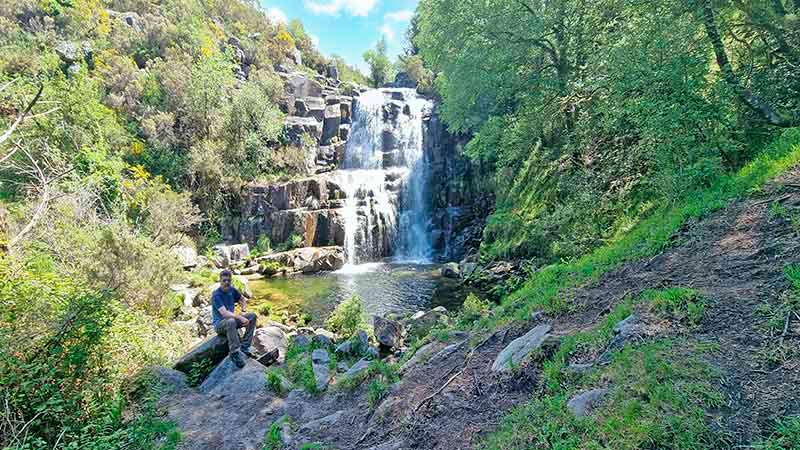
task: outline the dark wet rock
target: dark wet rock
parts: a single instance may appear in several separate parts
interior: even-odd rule
[[[389,349],[400,347],[402,341],[403,329],[402,325],[396,321],[383,318],[379,316],[373,316],[373,324],[375,336],[380,345]]]
[[[492,366],[492,370],[496,372],[507,371],[514,367],[518,367],[533,351],[541,347],[545,342],[551,329],[551,325],[539,325],[520,337],[511,342],[499,353]]]
[[[309,338],[305,335],[301,334],[298,334],[292,337],[293,344],[301,348],[305,348],[309,346],[311,342]]]
[[[214,335],[195,346],[186,354],[175,363],[174,369],[188,374],[193,364],[205,360],[210,360],[212,364],[216,365],[226,357],[228,353],[228,349],[227,340],[221,336]]]
[[[607,389],[594,389],[577,395],[570,399],[567,404],[567,408],[577,417],[584,417],[590,414],[592,410],[599,406],[607,395],[608,391]]]

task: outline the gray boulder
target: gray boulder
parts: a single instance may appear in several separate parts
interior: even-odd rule
[[[188,374],[193,364],[200,361],[208,359],[215,365],[224,359],[228,353],[228,349],[227,340],[221,336],[214,335],[195,346],[186,354],[175,363],[174,369]]]
[[[255,360],[246,357],[246,363],[244,367],[240,369],[231,361],[230,357],[226,357],[209,375],[204,382],[200,385],[199,390],[204,393],[222,393],[227,394],[234,393],[238,396],[254,395],[266,389],[264,374],[266,368]]]
[[[460,268],[458,264],[453,262],[451,262],[444,265],[441,270],[442,276],[448,278],[456,279],[460,279],[462,277]]]
[[[381,346],[391,349],[400,347],[402,341],[403,329],[402,325],[396,321],[383,318],[379,316],[373,316],[373,325],[376,338]]]
[[[426,312],[418,312],[408,320],[407,325],[409,334],[418,337],[422,337],[428,334],[433,327],[441,320],[446,317],[447,309],[440,306]]]
[[[68,64],[72,64],[80,61],[82,56],[79,50],[78,45],[72,42],[66,41],[60,41],[54,48],[55,52],[64,63]]]
[[[516,367],[524,360],[535,350],[541,347],[549,335],[551,329],[551,325],[539,325],[531,330],[527,333],[508,344],[498,355],[492,366],[492,370],[496,372],[509,371],[512,367]]]
[[[607,395],[608,391],[607,389],[594,389],[575,396],[568,401],[567,407],[576,417],[584,417],[590,414],[592,410],[599,406]]]
[[[211,306],[206,306],[201,309],[196,321],[199,336],[202,337],[215,334],[212,323],[212,315]]]
[[[312,359],[312,367],[316,383],[316,387],[318,391],[324,391],[327,387],[330,380],[330,367],[329,369],[330,358],[327,351],[320,349],[315,349],[312,353],[311,357]]]
[[[347,378],[352,378],[357,376],[361,373],[367,369],[371,361],[365,358],[362,358],[346,371],[345,376]]]
[[[163,367],[156,367],[151,370],[151,372],[157,379],[159,384],[170,392],[179,391],[188,387],[187,375],[184,373],[176,370]]]
[[[285,358],[288,347],[288,340],[283,330],[274,326],[267,326],[256,330],[253,339],[252,345],[254,354],[258,357],[262,356],[277,348],[279,352],[278,362],[282,362]]]
[[[306,336],[302,334],[298,334],[294,336],[293,336],[292,340],[295,346],[297,346],[301,348],[305,348],[309,346],[311,344],[311,340]]]

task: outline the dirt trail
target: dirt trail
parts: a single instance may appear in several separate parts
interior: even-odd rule
[[[618,303],[649,288],[690,287],[698,290],[710,300],[707,315],[699,327],[691,329],[666,324],[642,311],[652,335],[680,335],[693,340],[718,344],[719,349],[711,354],[711,363],[719,369],[727,404],[709,418],[729,431],[734,445],[751,443],[753,437],[770,429],[774,417],[800,412],[800,394],[795,388],[800,381],[800,358],[792,355],[779,366],[768,366],[763,355],[777,345],[780,337],[770,337],[763,328],[766,319],[756,311],[761,304],[777,305],[789,287],[783,273],[786,264],[800,262],[800,237],[788,217],[769,217],[769,205],[777,201],[790,211],[800,211],[800,170],[795,170],[765,188],[756,198],[739,201],[705,219],[687,225],[675,235],[673,245],[663,253],[649,260],[627,264],[603,276],[599,281],[569,293],[580,306],[576,314],[535,319],[552,325],[554,335],[562,335],[593,326]],[[203,395],[191,390],[182,390],[161,401],[171,418],[176,419],[184,434],[183,450],[258,449],[271,422],[286,414],[295,425],[289,434],[292,449],[313,441],[338,449],[471,449],[483,433],[493,430],[507,410],[541,393],[540,369],[532,365],[514,373],[496,374],[490,368],[497,355],[510,341],[530,330],[534,322],[495,332],[472,353],[468,336],[455,336],[450,343],[432,343],[374,410],[368,406],[365,389],[354,392],[334,391],[317,398],[295,391],[284,399],[259,390],[239,404],[224,397]],[[242,426],[235,436],[227,438],[208,426],[231,413]],[[800,319],[792,321],[783,341],[796,348]]]

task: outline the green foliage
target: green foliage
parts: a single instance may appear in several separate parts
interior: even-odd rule
[[[692,324],[698,324],[703,318],[705,310],[706,302],[705,298],[697,291],[690,288],[677,287],[658,290],[647,290],[642,293],[643,298],[651,303],[653,310],[659,314],[667,316],[679,321],[686,320]]]
[[[279,262],[275,261],[265,261],[260,264],[260,272],[268,276],[281,272],[284,268]]]
[[[365,318],[366,314],[363,301],[358,295],[354,295],[336,306],[334,310],[326,321],[326,326],[329,330],[346,338],[352,337],[360,330],[365,330],[369,328]]]
[[[514,410],[503,419],[497,431],[489,435],[478,448],[508,450],[533,448],[591,448],[638,449],[647,447],[670,449],[717,449],[724,443],[706,424],[704,409],[722,406],[722,395],[713,388],[714,373],[695,356],[681,353],[669,340],[626,349],[616,354],[610,366],[586,380],[587,385],[568,385]],[[588,387],[602,378],[610,388],[601,406],[585,419],[576,418],[565,408],[570,395]]]
[[[375,48],[367,51],[363,54],[363,58],[370,68],[370,84],[374,87],[379,87],[388,82],[392,81],[394,75],[393,68],[387,53],[387,45],[385,37],[382,37],[376,44]]]
[[[275,251],[278,252],[283,252],[288,251],[299,248],[304,246],[304,242],[303,237],[295,233],[292,233],[288,240],[276,246]]]
[[[603,1],[588,4],[574,0],[535,2],[425,0],[420,2],[411,37],[425,64],[436,73],[436,89],[444,100],[440,111],[450,130],[474,134],[465,151],[494,179],[495,208],[484,231],[481,254],[485,259],[532,258],[539,264],[579,258],[619,237],[663,208],[684,202],[685,193],[709,188],[720,175],[738,170],[777,134],[741,102],[709,54],[710,45],[701,13],[692,10],[700,3],[684,4],[672,1],[658,3]],[[784,43],[788,60],[798,61],[797,34],[778,27],[766,32],[765,23],[780,23],[782,14],[771,10],[776,2],[714,3],[728,49],[744,73],[753,70],[761,75],[747,85],[787,111],[797,111],[797,80],[787,76],[787,66],[771,65],[771,51],[759,44],[733,37],[733,17],[749,17],[754,21],[745,26],[753,35],[777,33],[766,40]],[[563,17],[581,17],[573,21]]]
[[[264,442],[262,450],[281,450],[285,448],[282,438],[281,427],[280,421],[276,421],[276,422],[272,424],[266,433],[264,438]]]
[[[784,267],[784,274],[787,280],[791,285],[792,289],[797,293],[800,294],[800,264],[790,264]]]
[[[750,447],[759,450],[782,450],[787,449],[800,448],[800,418],[796,417],[786,417],[777,422],[774,433],[766,439],[762,439],[755,444]]]
[[[597,278],[622,263],[656,255],[669,246],[671,237],[689,218],[700,218],[724,207],[734,198],[750,193],[759,188],[767,181],[795,166],[800,160],[800,134],[795,130],[789,130],[765,150],[753,161],[735,173],[721,177],[708,189],[687,193],[684,200],[669,207],[660,208],[658,213],[639,223],[627,233],[586,255],[575,260],[545,266],[532,273],[523,286],[505,299],[491,320],[501,322],[517,317],[521,319],[527,318],[531,312],[541,309],[551,313],[560,313],[573,308],[562,294],[563,290]]]
[[[262,255],[272,253],[272,248],[271,241],[268,235],[260,235],[256,243],[255,250],[257,253]]]
[[[459,323],[464,324],[471,324],[477,320],[487,316],[490,309],[490,303],[477,297],[474,293],[469,293],[464,302],[459,317]]]
[[[187,378],[188,385],[192,387],[199,386],[213,370],[215,366],[211,359],[206,358],[191,364]]]
[[[258,311],[259,315],[269,318],[272,312],[272,308],[270,304],[266,303],[265,303],[258,306]]]
[[[348,65],[344,59],[338,55],[332,55],[329,62],[334,65],[338,69],[339,78],[343,83],[354,84],[365,86],[369,84],[369,80],[361,73],[357,67]],[[344,95],[351,95],[351,93],[347,93]]]
[[[279,395],[285,394],[285,384],[284,380],[283,375],[279,369],[272,367],[267,369],[265,373],[266,383],[269,390]]]
[[[424,66],[423,59],[418,55],[412,55],[408,56],[400,56],[397,63],[397,71],[407,73],[412,80],[417,83],[419,92],[428,94],[432,94],[434,88],[433,84],[434,80],[434,76],[433,72]]]

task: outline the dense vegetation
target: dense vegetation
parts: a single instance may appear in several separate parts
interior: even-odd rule
[[[219,224],[233,211],[242,185],[260,177],[273,178],[305,171],[302,149],[290,147],[282,134],[283,116],[278,103],[284,88],[274,68],[283,65],[315,75],[336,64],[344,79],[363,83],[363,77],[337,57],[329,61],[318,52],[300,22],[271,23],[260,9],[249,2],[100,0],[51,1],[13,0],[0,4],[0,304],[0,448],[31,449],[104,449],[170,447],[177,435],[152,415],[152,384],[144,368],[175,358],[185,348],[189,333],[169,323],[179,302],[168,286],[183,278],[173,247],[188,244],[202,248],[219,241]]]
[[[436,73],[436,88],[443,98],[443,115],[452,130],[475,135],[466,149],[469,155],[491,167],[495,180],[496,208],[484,233],[483,254],[488,257],[527,257],[543,262],[576,257],[621,235],[662,206],[679,202],[687,193],[710,187],[721,175],[740,168],[783,129],[799,125],[800,20],[797,2],[757,0],[748,2],[703,0],[646,2],[631,0],[484,1],[422,0],[412,30],[412,41],[428,67]]]

